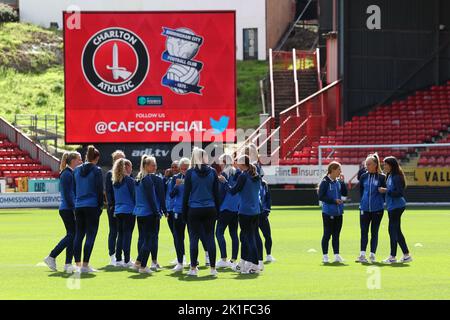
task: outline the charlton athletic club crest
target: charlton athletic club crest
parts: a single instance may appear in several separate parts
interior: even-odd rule
[[[106,95],[115,96],[120,96],[128,94],[135,90],[142,84],[146,77],[149,69],[149,55],[146,47],[142,40],[133,32],[124,28],[112,27],[100,31],[90,38],[84,48],[82,56],[82,69],[87,80],[94,89]]]

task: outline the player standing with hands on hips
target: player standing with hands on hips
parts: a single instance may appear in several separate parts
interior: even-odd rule
[[[328,166],[328,174],[324,177],[319,186],[318,196],[320,201],[322,202],[323,234],[322,241],[323,263],[329,263],[328,251],[329,241],[332,236],[332,245],[335,256],[334,262],[341,263],[345,260],[340,256],[339,245],[339,240],[343,222],[344,205],[343,203],[342,196],[347,196],[348,192],[341,171],[341,165],[337,162],[331,162]]]

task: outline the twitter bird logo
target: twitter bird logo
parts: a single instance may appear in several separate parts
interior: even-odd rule
[[[214,133],[219,134],[224,132],[227,128],[229,123],[229,119],[231,119],[227,116],[222,116],[218,121],[212,118],[210,118],[210,124],[214,132]]]

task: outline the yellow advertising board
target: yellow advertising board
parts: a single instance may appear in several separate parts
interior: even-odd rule
[[[28,192],[28,179],[27,177],[23,177],[21,178],[17,178],[16,182],[17,186],[17,191],[20,192]]]
[[[405,170],[405,174],[407,178],[408,185],[417,186],[450,186],[450,167],[425,167],[421,168],[417,168],[409,170]]]

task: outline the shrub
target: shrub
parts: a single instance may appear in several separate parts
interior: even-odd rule
[[[16,22],[20,19],[19,18],[16,11],[10,6],[5,4],[0,3],[0,25],[1,23],[10,22]]]

